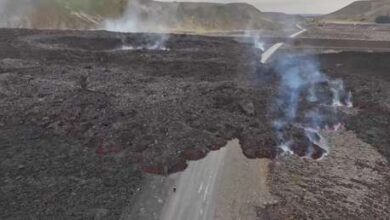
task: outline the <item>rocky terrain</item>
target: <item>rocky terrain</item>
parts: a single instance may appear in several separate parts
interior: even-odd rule
[[[349,118],[345,123],[345,127],[337,133],[331,132],[325,134],[334,147],[329,157],[318,162],[305,160],[293,157],[273,161],[270,166],[270,176],[268,180],[273,194],[280,199],[276,204],[270,204],[258,209],[260,219],[389,219],[390,197],[389,167],[390,155],[390,139],[388,126],[390,118],[388,81],[390,80],[386,71],[390,68],[384,60],[390,55],[386,53],[343,52],[345,53],[319,55],[318,58],[328,73],[334,77],[342,77],[352,89],[354,96],[354,109]]]
[[[10,30],[4,29],[1,35],[1,147],[1,195],[2,218],[33,216],[38,218],[63,216],[84,217],[102,212],[109,218],[115,218],[126,204],[131,202],[131,197],[142,185],[142,171],[162,174],[184,169],[188,158],[201,158],[209,151],[224,146],[226,141],[236,136],[245,126],[260,134],[269,136],[273,132],[261,121],[266,115],[267,87],[248,87],[251,78],[256,76],[258,54],[252,49],[252,45],[243,45],[230,38],[204,38],[185,36],[172,37],[167,43],[168,50],[120,50],[123,36],[134,45],[145,35],[125,35],[102,32],[73,32]],[[256,93],[247,92],[253,89]]]
[[[355,108],[338,114],[346,129],[329,137],[337,148],[330,151],[330,156],[321,161],[279,157],[278,139],[273,126],[274,112],[271,107],[278,92],[280,81],[273,63],[264,66],[259,63],[261,52],[251,44],[237,38],[171,35],[162,47],[147,49],[146,45],[161,39],[162,35],[112,33],[100,31],[46,31],[15,29],[0,29],[0,195],[1,219],[30,218],[117,219],[126,207],[134,205],[135,194],[145,186],[145,173],[164,175],[184,170],[189,160],[202,159],[209,151],[221,149],[230,139],[237,138],[246,157],[274,159],[269,176],[271,191],[278,199],[276,203],[258,207],[259,219],[291,219],[357,218],[366,219],[372,216],[389,219],[389,141],[388,131],[390,104],[387,53],[350,52],[318,55],[320,69],[333,78],[343,78],[347,89],[352,91]],[[308,140],[292,127],[286,131],[298,143],[292,151],[303,157]],[[317,146],[317,157],[323,153]],[[287,59],[281,56],[274,61]]]

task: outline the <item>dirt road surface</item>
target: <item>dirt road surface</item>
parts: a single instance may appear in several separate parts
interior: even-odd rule
[[[220,173],[226,162],[226,155],[229,148],[224,148],[219,151],[210,153],[206,158],[196,162],[190,162],[189,167],[182,173],[176,175],[174,185],[170,188],[176,188],[168,199],[162,214],[162,220],[179,219],[197,219],[201,220],[202,219],[206,220],[214,218],[215,206],[216,205],[215,200],[216,192],[221,181],[221,175]]]
[[[267,62],[275,52],[279,49],[284,46],[284,43],[280,42],[279,42],[269,47],[263,54],[262,52],[261,61],[259,61],[263,64],[267,63]],[[303,28],[298,24],[296,26],[301,30],[297,32],[290,35],[289,38],[295,38],[304,33],[308,30]]]
[[[237,139],[231,141],[223,148],[218,151],[209,153],[207,157],[201,160],[190,162],[188,167],[185,171],[165,177],[150,177],[149,187],[146,187],[142,193],[140,191],[137,205],[123,214],[121,219],[156,219],[169,220],[173,219],[194,220],[223,220],[246,219],[256,219],[257,215],[257,207],[265,207],[265,205],[274,204],[278,201],[270,194],[268,184],[268,170],[269,160],[250,160],[243,155]]]

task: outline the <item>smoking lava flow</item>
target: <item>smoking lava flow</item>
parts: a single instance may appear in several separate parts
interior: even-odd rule
[[[319,66],[314,57],[298,58],[289,56],[285,56],[276,63],[276,69],[280,78],[279,91],[271,110],[274,119],[273,126],[277,135],[279,143],[278,147],[282,150],[283,154],[296,154],[304,157],[316,159],[321,159],[329,153],[330,147],[326,140],[321,134],[322,129],[333,130],[337,130],[340,126],[341,116],[339,108],[345,107],[352,108],[352,96],[351,92],[346,92],[343,81],[339,79],[331,79],[325,74],[321,72]]]

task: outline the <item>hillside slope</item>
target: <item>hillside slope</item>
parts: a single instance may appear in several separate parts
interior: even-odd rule
[[[352,21],[371,22],[375,22],[378,17],[385,16],[390,16],[390,0],[377,0],[369,1],[363,0],[365,1],[358,1],[351,4],[335,12],[330,14],[323,17],[326,20],[341,20]]]
[[[23,0],[19,1],[7,0],[2,0],[0,7],[0,27],[25,28],[56,29],[87,29],[92,28],[101,22],[105,18],[119,16],[123,13],[127,4],[127,0],[66,0]]]
[[[107,22],[123,25],[133,25],[136,31],[142,31],[146,29],[149,31],[154,31],[158,27],[165,30],[206,31],[211,30],[226,31],[241,29],[271,29],[273,30],[282,28],[281,24],[268,18],[260,11],[253,6],[241,3],[233,4],[197,3],[160,2],[148,0],[113,0],[99,0],[95,1],[91,0],[71,0],[67,1],[61,0],[24,0],[26,4],[18,4],[14,1],[8,0],[0,6],[4,9],[0,11],[0,27],[13,27],[34,28],[57,29],[94,29],[104,27]]]
[[[180,27],[202,27],[208,29],[229,29],[233,30],[238,29],[274,29],[280,27],[280,26],[265,17],[261,12],[251,5],[239,3],[222,5],[209,3],[195,4],[197,3],[178,3],[177,10],[177,17]]]

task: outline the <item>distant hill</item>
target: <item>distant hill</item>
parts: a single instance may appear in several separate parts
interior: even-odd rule
[[[390,0],[374,0],[370,1],[358,1],[351,4],[335,12],[330,14],[323,17],[324,20],[341,20],[350,21],[371,22],[375,22],[378,18],[382,17],[386,17],[390,16]]]
[[[190,28],[202,28],[210,30],[228,30],[251,29],[278,29],[282,27],[282,25],[267,18],[263,13],[253,6],[248,4],[242,3],[223,4],[203,3],[177,3],[177,17],[176,17],[179,27],[183,29]]]
[[[135,25],[135,28],[143,30],[148,28],[152,30],[157,26],[170,30],[197,31],[228,31],[235,30],[256,29],[277,30],[283,28],[283,24],[279,20],[268,17],[263,13],[253,6],[245,3],[222,4],[210,3],[195,3],[161,2],[149,0],[35,0],[24,0],[24,4],[20,4],[20,1],[8,0],[1,0],[3,11],[0,10],[0,26],[7,27],[45,28],[54,29],[93,29],[103,27],[107,21],[114,22],[123,22],[124,24]]]
[[[113,19],[112,25],[122,28],[126,28],[122,25],[127,25],[127,28],[134,28],[136,30],[142,30],[149,31],[158,29],[180,31],[225,31],[255,29],[265,29],[270,30],[281,29],[284,25],[266,17],[263,13],[253,6],[248,4],[242,3],[223,4],[211,3],[172,2],[145,1],[134,1],[129,4],[128,8],[124,13],[123,17],[118,20]]]
[[[38,28],[59,29],[88,29],[92,28],[101,22],[105,18],[119,16],[124,10],[127,4],[127,0],[0,0],[0,27]]]

